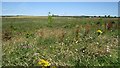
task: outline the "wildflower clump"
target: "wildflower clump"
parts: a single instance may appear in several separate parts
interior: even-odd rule
[[[98,35],[102,34],[103,32],[101,30],[97,30]]]
[[[47,61],[43,59],[42,59],[37,63],[41,66],[50,66],[50,63]]]

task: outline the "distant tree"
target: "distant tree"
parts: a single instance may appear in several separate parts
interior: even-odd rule
[[[59,15],[52,14],[52,17],[57,17]]]
[[[110,17],[110,15],[107,16]]]
[[[104,17],[106,18],[108,16],[105,15]]]
[[[52,16],[55,16],[53,13]]]
[[[116,16],[113,17],[116,18]]]

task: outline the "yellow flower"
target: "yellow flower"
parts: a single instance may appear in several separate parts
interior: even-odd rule
[[[102,34],[103,32],[101,30],[97,30],[97,34],[98,33]]]
[[[50,63],[49,62],[44,60],[45,59],[41,59],[38,63],[39,65],[44,66],[50,66]]]

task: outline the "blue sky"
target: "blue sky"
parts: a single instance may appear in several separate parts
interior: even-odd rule
[[[51,12],[52,14],[65,15],[77,16],[82,15],[103,15],[101,16],[105,15],[118,16],[118,2],[3,2],[2,5],[2,15],[29,15],[40,16],[44,16],[48,15],[48,12]]]
[[[3,2],[119,2],[119,0],[0,0]]]

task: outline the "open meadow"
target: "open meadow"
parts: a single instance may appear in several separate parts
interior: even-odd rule
[[[5,66],[19,66],[17,65],[24,66],[41,66],[40,61],[42,59],[50,63],[47,65],[64,66],[111,66],[115,66],[119,65],[118,58],[118,27],[119,29],[118,22],[118,18],[99,18],[97,17],[93,18],[89,18],[69,17],[52,17],[52,21],[51,19],[50,23],[47,16],[36,16],[31,17],[27,16],[17,16],[15,17],[2,17],[2,49],[3,53],[2,58],[2,65]]]

